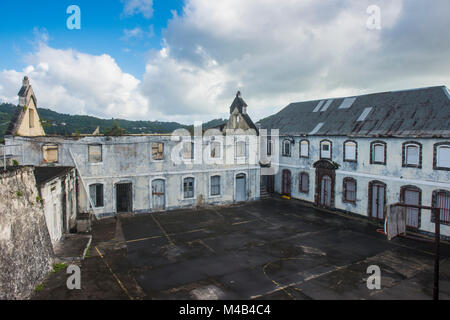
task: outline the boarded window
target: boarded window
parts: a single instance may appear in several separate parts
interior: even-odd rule
[[[30,128],[34,128],[34,124],[35,120],[34,111],[33,109],[29,108],[29,126]]]
[[[285,140],[283,143],[283,147],[282,154],[284,156],[290,157],[291,155],[291,142],[289,140]]]
[[[211,179],[211,196],[216,196],[221,194],[221,188],[220,183],[221,177],[219,176],[212,176]]]
[[[155,160],[163,160],[164,158],[164,144],[162,143],[153,143],[152,146],[152,159]]]
[[[95,207],[104,207],[103,184],[94,184],[89,186],[89,191],[92,203]]]
[[[102,145],[89,145],[88,148],[88,154],[89,162],[92,163],[98,163],[102,162]]]
[[[236,144],[236,157],[245,157],[246,155],[246,145],[244,141],[237,141]]]
[[[309,141],[305,140],[302,140],[300,143],[300,157],[303,157],[308,158],[309,156]]]
[[[183,145],[183,158],[186,159],[194,159],[194,143],[192,142],[184,142]]]
[[[210,145],[211,151],[211,155],[210,153],[211,158],[220,158],[221,156],[221,143],[219,142],[212,142]]]
[[[343,193],[344,199],[344,201],[351,202],[355,202],[356,200],[356,182],[354,179],[350,178],[346,178],[343,183],[344,183]]]
[[[436,154],[437,159],[436,160],[436,166],[440,168],[450,168],[450,145],[444,145],[446,146],[441,146],[437,147]]]
[[[344,161],[356,161],[356,150],[357,146],[355,142],[349,141],[344,143]]]
[[[185,178],[183,182],[183,185],[184,199],[189,199],[194,198],[194,178]]]
[[[299,176],[299,192],[306,193],[310,192],[309,191],[309,174],[305,172],[301,172]]]
[[[323,159],[331,159],[331,142],[329,141],[322,141],[321,143],[320,154],[320,158]]]
[[[50,145],[46,144],[48,145],[44,145],[42,149],[43,153],[43,159],[44,163],[57,163],[58,161],[58,146],[56,145]]]

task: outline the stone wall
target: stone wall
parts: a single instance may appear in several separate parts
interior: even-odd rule
[[[32,167],[19,167],[0,171],[0,299],[25,299],[32,293],[34,289],[45,277],[51,269],[54,260],[52,246],[45,220],[43,209],[38,197],[35,179]]]

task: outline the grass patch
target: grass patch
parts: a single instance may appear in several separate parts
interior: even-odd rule
[[[84,256],[84,258],[88,258],[90,256],[90,252],[91,246],[90,244],[89,247],[88,247]]]
[[[58,263],[53,265],[53,273],[55,273],[65,269],[69,266],[68,265],[64,263]]]
[[[45,286],[45,285],[46,284],[42,283],[38,285],[37,285],[34,290],[35,292],[39,292],[43,290]]]

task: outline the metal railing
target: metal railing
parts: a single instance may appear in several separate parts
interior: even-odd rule
[[[432,221],[435,225],[435,256],[434,275],[433,298],[435,300],[439,300],[439,273],[440,251],[440,228],[441,222],[441,208],[432,206],[427,206],[407,204],[403,202],[399,202],[391,205],[392,206],[398,206],[408,208],[414,208],[419,209],[430,210],[432,215]]]

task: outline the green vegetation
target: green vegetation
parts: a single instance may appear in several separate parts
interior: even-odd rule
[[[99,126],[101,134],[105,134],[109,130],[114,129],[116,125],[126,133],[131,134],[169,134],[177,129],[184,128],[192,132],[193,125],[185,125],[175,122],[145,121],[132,121],[120,119],[102,119],[90,116],[62,114],[45,108],[38,108],[38,113],[46,134],[53,135],[70,136],[84,134],[92,134]],[[12,104],[6,103],[0,104],[0,141],[3,140],[4,134],[8,126],[11,119],[16,112],[18,107]],[[227,122],[223,119],[215,119],[203,124],[204,130],[218,126]]]
[[[18,166],[19,164],[19,162],[18,161],[14,159],[12,162],[13,164],[13,166]]]
[[[22,197],[23,195],[21,191],[17,191],[16,195],[19,197]]]
[[[91,246],[90,244],[86,251],[84,258],[88,258],[90,256],[90,252]]]
[[[68,265],[64,263],[57,263],[53,265],[53,272],[51,273],[55,273],[65,269],[69,266]]]
[[[37,285],[34,290],[35,292],[39,292],[43,290],[45,286],[45,285],[46,284],[42,283],[38,285]]]
[[[36,202],[39,203],[43,204],[41,203],[43,203],[43,199],[39,196],[36,197]]]
[[[120,136],[126,134],[126,130],[120,127],[117,121],[114,121],[113,127],[106,130],[105,135],[108,136]]]

